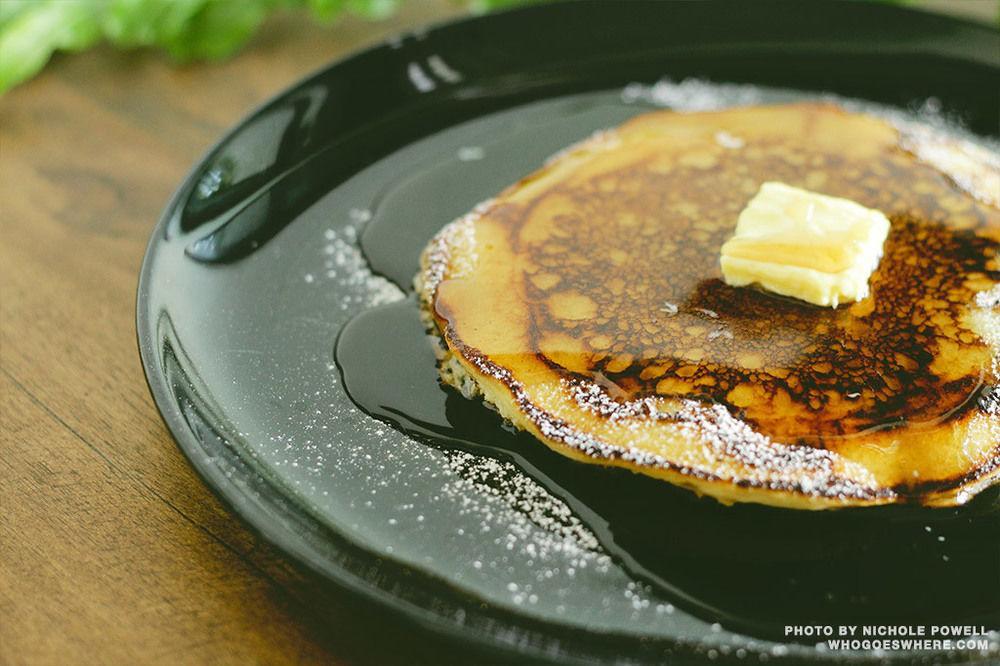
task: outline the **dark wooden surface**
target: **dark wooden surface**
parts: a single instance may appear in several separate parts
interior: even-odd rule
[[[206,149],[254,106],[329,61],[402,30],[460,12],[453,3],[420,0],[384,24],[348,20],[323,28],[291,14],[272,21],[239,57],[221,64],[176,67],[156,53],[122,54],[109,49],[56,59],[38,78],[0,98],[0,419],[0,664],[303,663],[372,664],[451,662],[459,657],[418,631],[345,595],[327,594],[228,514],[190,469],[157,414],[144,381],[135,344],[134,311],[137,275],[148,236],[171,192]]]

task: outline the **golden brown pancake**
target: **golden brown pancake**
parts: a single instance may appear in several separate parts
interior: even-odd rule
[[[915,127],[903,130],[884,121],[823,104],[798,104],[686,114],[665,111],[646,114],[573,147],[438,234],[425,251],[417,283],[424,307],[444,344],[441,377],[470,396],[480,396],[506,418],[557,451],[581,461],[625,467],[720,499],[808,509],[899,503],[958,505],[1000,477],[1000,286],[1000,171],[996,154]],[[845,307],[826,308],[722,282],[718,255],[741,210],[767,180],[853,200],[886,213],[892,226],[868,298]]]

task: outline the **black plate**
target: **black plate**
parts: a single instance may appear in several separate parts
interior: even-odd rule
[[[773,86],[789,90],[819,90],[905,108],[930,97],[975,133],[996,135],[999,115],[1000,37],[988,28],[883,4],[816,2],[704,2],[558,3],[471,19],[404,36],[334,65],[266,103],[219,143],[181,185],[152,235],[140,277],[137,312],[139,345],[148,382],[164,420],[197,471],[240,517],[294,558],[343,587],[362,593],[438,632],[518,654],[561,661],[617,657],[653,662],[671,654],[716,658],[865,659],[741,635],[687,610],[690,604],[635,578],[627,563],[605,551],[599,520],[578,507],[520,458],[425,445],[362,413],[347,399],[333,356],[333,344],[346,321],[367,308],[403,297],[416,253],[430,232],[529,171],[566,144],[646,109],[620,94],[629,83],[692,77]],[[372,259],[386,278],[366,272],[356,236],[364,228],[366,246],[402,248]],[[728,89],[737,102],[746,89]]]

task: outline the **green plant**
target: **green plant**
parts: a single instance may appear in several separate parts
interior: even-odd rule
[[[39,73],[55,51],[79,52],[104,40],[119,48],[162,47],[175,61],[216,60],[230,56],[249,39],[269,15],[283,9],[306,10],[318,21],[329,22],[346,13],[370,19],[384,18],[395,12],[403,0],[0,0],[0,93]],[[470,9],[484,11],[495,7],[516,4],[526,0],[465,0]]]

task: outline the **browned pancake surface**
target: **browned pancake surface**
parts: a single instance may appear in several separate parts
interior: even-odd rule
[[[442,234],[428,252],[424,296],[450,348],[482,387],[487,374],[473,356],[505,371],[510,404],[500,412],[566,454],[605,460],[541,426],[546,418],[622,451],[652,452],[624,464],[729,500],[770,501],[758,491],[772,485],[786,495],[770,503],[796,506],[795,492],[816,497],[815,479],[796,485],[793,470],[764,470],[741,459],[738,451],[704,454],[708,434],[686,426],[682,411],[694,405],[710,411],[720,405],[740,428],[724,435],[729,446],[761,437],[772,449],[825,451],[832,499],[846,502],[842,479],[866,487],[854,501],[959,501],[962,486],[981,485],[996,469],[998,437],[996,345],[997,309],[982,295],[997,283],[1000,213],[991,199],[961,189],[961,174],[922,162],[902,146],[898,130],[884,122],[823,105],[808,104],[696,114],[652,113],[572,150]],[[867,299],[849,306],[823,308],[756,290],[727,286],[721,279],[718,254],[742,210],[764,181],[776,181],[855,201],[884,212],[893,224]],[[489,401],[502,404],[504,394],[487,390]],[[561,390],[579,409],[553,395]],[[743,496],[740,485],[758,490]]]

